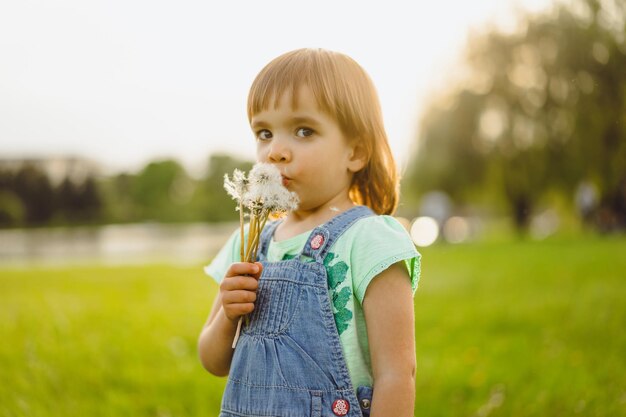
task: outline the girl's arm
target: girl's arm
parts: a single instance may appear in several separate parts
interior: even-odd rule
[[[374,391],[370,417],[408,417],[414,415],[416,362],[415,353],[414,311],[411,282],[402,261],[393,265],[375,277],[369,285],[363,303],[363,307],[368,334],[374,382]]]
[[[210,314],[202,330],[198,340],[198,351],[200,360],[205,369],[216,376],[224,376],[228,375],[234,351],[232,345],[239,319],[242,315],[250,313],[254,310],[254,304],[258,282],[263,266],[259,263],[234,263],[228,270],[220,285],[220,289],[216,297]]]

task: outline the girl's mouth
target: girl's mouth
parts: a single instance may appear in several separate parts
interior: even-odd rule
[[[290,178],[284,176],[280,176],[282,177],[282,183],[284,187],[288,186],[290,182]]]

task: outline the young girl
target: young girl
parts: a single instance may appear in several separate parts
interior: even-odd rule
[[[248,118],[256,139],[257,161],[274,164],[281,172],[284,185],[299,196],[299,207],[282,219],[268,224],[263,230],[257,263],[239,263],[239,234],[237,230],[205,271],[219,283],[219,293],[197,343],[203,366],[213,375],[228,376],[220,417],[263,416],[342,416],[401,417],[413,415],[416,365],[415,358],[413,296],[419,280],[420,256],[403,227],[392,216],[398,201],[398,180],[395,164],[388,145],[376,91],[368,75],[354,60],[342,54],[318,49],[300,49],[275,58],[257,76],[248,95]],[[235,350],[231,348],[240,316],[249,314],[249,323],[243,326]]]

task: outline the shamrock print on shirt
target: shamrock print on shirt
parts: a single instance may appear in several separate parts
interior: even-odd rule
[[[328,280],[328,286],[332,293],[332,298],[334,309],[334,316],[339,336],[348,328],[353,316],[352,312],[346,307],[352,295],[351,287],[344,287],[338,291],[339,285],[345,281],[349,267],[345,262],[341,261],[336,262],[331,266],[331,262],[339,256],[330,251],[323,261],[327,272]]]

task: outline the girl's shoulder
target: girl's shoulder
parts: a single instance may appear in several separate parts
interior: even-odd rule
[[[411,255],[416,257],[420,256],[406,228],[396,219],[392,216],[386,215],[374,215],[362,218],[358,220],[340,236],[336,243],[337,246],[343,248],[343,252],[350,252],[352,257],[356,257],[360,258],[367,257],[374,259],[393,257],[400,255],[405,256]]]
[[[358,219],[336,242],[336,252],[343,255],[348,267],[352,270],[352,280],[356,298],[362,303],[369,282],[376,276],[391,265],[403,260],[412,283],[413,294],[417,288],[420,274],[420,263],[421,255],[417,250],[408,232],[402,224],[392,216],[386,215],[374,215]]]
[[[372,215],[357,220],[345,233],[346,237],[373,239],[379,240],[394,239],[399,239],[403,241],[411,242],[411,239],[405,227],[395,218],[389,215]]]

